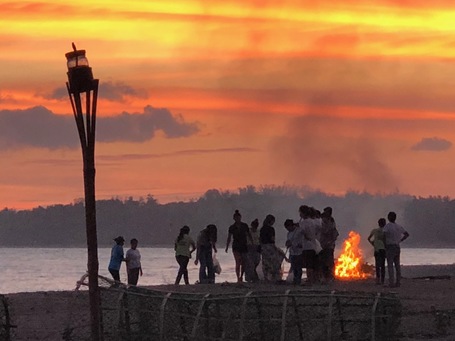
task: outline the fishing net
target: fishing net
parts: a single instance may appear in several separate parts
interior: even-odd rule
[[[11,324],[11,321],[9,309],[9,305],[7,299],[4,295],[0,295],[0,340],[2,340],[7,341],[12,340],[12,329],[17,327],[16,326]]]
[[[389,340],[393,338],[400,323],[401,313],[401,305],[399,299],[392,293],[372,293],[340,292],[324,290],[290,289],[279,291],[255,291],[212,293],[196,293],[166,292],[137,287],[127,287],[100,276],[100,284],[103,340],[150,340],[175,341],[204,340],[209,341],[224,340],[270,341],[285,340]],[[90,335],[88,325],[69,328],[65,340],[88,340]],[[85,278],[80,285],[87,285]]]

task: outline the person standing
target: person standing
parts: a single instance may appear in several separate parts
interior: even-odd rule
[[[409,237],[409,233],[400,225],[396,223],[396,212],[389,212],[387,218],[389,222],[383,228],[385,240],[385,244],[387,264],[389,279],[389,287],[399,287],[401,284],[401,275],[400,254],[401,250],[400,247],[400,243],[407,239]],[[396,273],[396,282],[395,279],[395,271]]]
[[[384,233],[383,229],[386,224],[386,219],[381,217],[378,221],[378,227],[372,230],[370,234],[367,239],[374,248],[375,265],[376,273],[376,284],[384,284],[385,278],[385,266],[386,254],[384,238]]]
[[[176,285],[179,285],[182,277],[183,276],[185,284],[189,286],[189,279],[187,267],[192,253],[196,248],[195,244],[193,240],[189,235],[190,228],[186,225],[181,228],[178,236],[175,241],[175,247],[174,245],[176,261],[179,265],[179,270],[175,282]]]
[[[200,263],[199,275],[199,283],[203,284],[206,283],[215,283],[215,275],[212,250],[216,253],[217,251],[216,245],[217,239],[217,227],[213,224],[209,224],[206,228],[201,231],[198,237],[196,247],[196,254],[195,265],[199,265],[197,264]]]
[[[259,229],[258,230],[259,222],[257,218],[251,222],[250,226],[251,243],[249,240],[248,247],[248,255],[249,261],[248,263],[251,268],[251,271],[247,271],[246,276],[250,272],[251,278],[244,278],[248,281],[255,282],[259,280],[259,277],[257,271],[257,266],[259,265],[261,258],[260,248],[260,244]]]
[[[302,228],[291,219],[287,219],[284,224],[285,227],[288,232],[287,235],[286,246],[289,250],[289,255],[293,277],[293,285],[301,285],[303,262],[303,241],[304,237]]]
[[[112,247],[111,252],[111,256],[110,261],[108,267],[108,269],[113,278],[116,282],[120,282],[120,269],[122,261],[124,261],[124,249],[123,251],[124,240],[123,236],[118,236],[113,240],[117,243]]]
[[[316,283],[317,279],[317,252],[316,226],[311,218],[311,208],[305,205],[299,206],[299,213],[301,218],[299,222],[299,226],[303,231],[304,236],[303,247],[303,265],[306,269],[307,280],[308,284],[312,284]]]
[[[143,275],[141,264],[141,255],[138,249],[137,250],[138,240],[134,238],[130,240],[131,249],[127,250],[125,259],[127,268],[127,276],[129,285],[137,285],[139,277]]]
[[[318,255],[319,259],[319,264],[321,268],[323,282],[329,282],[333,281],[335,277],[334,270],[334,253],[336,241],[339,235],[334,218],[332,216],[332,207],[325,207],[321,216],[320,244],[322,249]]]
[[[227,254],[230,243],[232,238],[232,251],[234,256],[235,262],[235,270],[237,278],[237,282],[239,283],[243,282],[243,275],[246,270],[250,270],[250,268],[247,263],[248,263],[247,252],[248,254],[248,241],[252,242],[252,238],[247,224],[241,221],[241,215],[239,210],[235,210],[235,212],[233,216],[234,222],[229,228],[225,251]],[[246,277],[250,278],[250,273]]]
[[[264,220],[263,225],[260,230],[261,253],[262,259],[262,268],[265,280],[278,281],[282,280],[281,271],[281,266],[283,261],[286,257],[284,252],[275,245],[275,230],[273,226],[275,222],[275,218],[272,214],[268,214]]]

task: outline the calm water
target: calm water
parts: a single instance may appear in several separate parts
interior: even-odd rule
[[[34,291],[72,290],[76,287],[76,282],[86,272],[87,254],[86,248],[0,248],[0,262],[1,266],[0,289],[0,294]],[[140,248],[144,273],[139,281],[139,285],[173,284],[178,267],[174,257],[174,251],[169,248]],[[455,249],[402,249],[402,265],[454,264],[455,260]],[[234,261],[231,251],[227,254],[220,248],[217,255],[222,267],[222,273],[215,278],[217,282],[235,282]],[[99,251],[100,275],[110,277],[107,268],[110,255],[110,248],[101,248]],[[189,270],[190,274],[190,282],[194,283],[198,277],[198,267],[190,260]],[[126,270],[122,264],[121,275],[122,281],[126,280]],[[373,259],[366,257],[366,261],[374,263]],[[286,262],[285,271],[290,266]]]

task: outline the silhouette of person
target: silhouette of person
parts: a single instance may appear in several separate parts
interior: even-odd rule
[[[320,268],[322,273],[322,278],[325,282],[329,282],[334,280],[334,266],[335,263],[334,258],[334,254],[335,244],[337,239],[339,235],[334,218],[332,216],[332,207],[326,207],[321,215],[321,219],[320,242],[322,249],[318,255]]]
[[[250,234],[252,239],[248,244],[248,263],[250,270],[245,273],[245,277],[246,281],[255,282],[259,280],[259,276],[257,272],[257,267],[261,261],[260,242],[259,231],[258,226],[259,228],[259,223],[258,219],[254,219],[250,225]]]
[[[311,214],[313,209],[305,205],[299,206],[299,213],[301,218],[298,225],[302,228],[304,236],[303,249],[303,267],[306,267],[307,280],[309,284],[313,284],[318,280],[317,273],[318,261],[316,236],[317,232],[316,230],[317,226],[313,222]]]
[[[288,232],[287,235],[286,246],[289,250],[289,255],[293,277],[293,284],[297,285],[301,285],[303,262],[303,248],[304,236],[302,228],[291,219],[285,219],[284,226]]]
[[[128,285],[137,285],[139,277],[143,275],[141,264],[141,255],[138,249],[137,250],[138,240],[134,238],[130,240],[131,249],[127,250],[125,259],[127,268]]]
[[[117,243],[112,247],[111,252],[111,256],[108,268],[109,271],[115,281],[120,282],[120,269],[122,261],[124,261],[124,249],[123,251],[124,240],[123,236],[118,236],[113,240]]]
[[[237,282],[243,282],[243,275],[246,270],[250,272],[251,267],[248,266],[248,241],[252,242],[252,238],[247,224],[241,221],[241,215],[239,210],[235,210],[235,212],[233,216],[234,222],[229,228],[225,251],[227,252],[232,238],[232,251],[234,256],[235,262],[235,270],[237,278]],[[248,279],[252,276],[248,274]]]
[[[396,212],[389,212],[387,218],[389,222],[383,228],[385,239],[386,255],[389,279],[389,287],[399,287],[401,284],[401,274],[400,255],[401,251],[400,247],[400,243],[405,240],[409,237],[409,233],[400,225],[396,223]],[[396,273],[396,282],[395,279],[395,271]]]
[[[176,260],[179,265],[179,270],[175,282],[176,285],[180,284],[181,279],[183,275],[185,284],[188,285],[189,283],[189,279],[187,267],[192,253],[196,248],[195,243],[191,237],[189,236],[190,228],[185,225],[180,230],[180,232],[175,242],[175,256]]]
[[[281,266],[283,261],[286,257],[284,252],[275,245],[275,230],[273,226],[275,222],[275,218],[272,214],[268,214],[264,220],[263,225],[260,230],[261,253],[262,259],[262,268],[265,280],[277,281],[281,281]]]
[[[384,284],[385,278],[385,262],[386,258],[385,241],[384,233],[383,229],[386,224],[386,219],[381,217],[378,221],[378,227],[372,230],[367,238],[370,243],[374,248],[375,265],[376,275],[376,284]]]
[[[199,275],[199,283],[215,283],[215,275],[212,250],[216,253],[217,251],[216,245],[217,239],[217,227],[213,224],[209,224],[206,228],[201,231],[198,237],[196,247],[196,254],[195,265],[199,265],[197,264],[200,263]]]

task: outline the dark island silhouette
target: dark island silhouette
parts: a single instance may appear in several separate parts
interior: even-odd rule
[[[234,209],[240,208],[247,222],[258,217],[262,219],[269,213],[273,213],[279,227],[288,218],[298,218],[297,207],[303,203],[321,209],[327,206],[333,207],[333,214],[337,222],[341,241],[347,236],[350,230],[354,230],[362,235],[363,242],[367,245],[366,238],[378,219],[392,209],[399,214],[401,223],[408,229],[412,236],[406,243],[406,247],[418,247],[439,248],[455,246],[455,201],[447,197],[418,197],[402,194],[375,195],[361,192],[349,192],[341,196],[330,195],[323,192],[284,186],[265,186],[258,188],[249,185],[234,192],[211,189],[200,197],[188,202],[176,202],[161,204],[151,195],[139,199],[127,198],[116,198],[96,201],[99,247],[109,247],[113,237],[118,235],[133,236],[141,240],[142,247],[153,246],[173,246],[174,239],[181,226],[188,225],[195,234],[211,222],[219,227],[219,240],[225,240]],[[0,211],[0,247],[86,247],[86,242],[83,199],[70,204],[58,204],[46,207],[37,207],[30,210],[17,210],[5,208]],[[284,243],[285,231],[277,230],[277,243]]]

